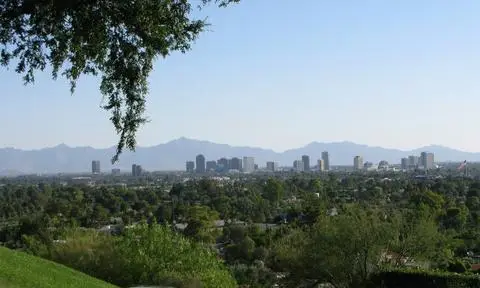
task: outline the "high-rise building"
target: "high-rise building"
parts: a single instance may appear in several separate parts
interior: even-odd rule
[[[269,171],[274,172],[278,170],[278,163],[276,162],[271,161],[266,163],[267,168],[265,168]]]
[[[111,174],[114,175],[120,175],[121,171],[119,168],[114,168],[111,170]]]
[[[303,155],[302,157],[302,161],[304,166],[303,171],[307,172],[310,171],[310,159],[308,155]]]
[[[205,173],[206,167],[205,159],[204,155],[200,154],[196,156],[196,173]]]
[[[254,157],[243,157],[243,172],[247,173],[251,173],[255,171],[255,164]]]
[[[426,152],[422,152],[420,157],[421,167],[422,165],[424,170],[429,170],[434,168],[434,154],[432,153]]]
[[[325,171],[329,171],[330,170],[329,153],[327,151],[323,151],[325,152],[322,152],[322,159],[324,162],[324,167]]]
[[[230,160],[229,170],[230,169],[241,171],[242,169],[242,159],[235,157]]]
[[[92,174],[99,174],[101,173],[100,166],[100,161],[96,160],[92,161]]]
[[[409,159],[407,158],[402,158],[401,161],[401,169],[404,170],[408,170],[409,168]]]
[[[141,165],[133,164],[132,167],[132,176],[137,177],[142,175],[143,171],[142,167]]]
[[[191,173],[193,173],[195,170],[195,165],[194,161],[187,161],[186,164],[186,172]]]
[[[295,160],[293,163],[293,167],[294,171],[301,172],[302,172],[304,168],[304,164],[302,160]]]
[[[419,163],[419,157],[417,156],[411,155],[409,156],[408,157],[408,163],[409,169],[416,169],[418,167]]]
[[[217,167],[217,165],[216,161],[207,161],[206,164],[206,170],[209,171],[216,171]]]
[[[217,160],[217,169],[222,172],[226,172],[230,169],[229,164],[229,160],[225,158],[220,158],[222,159]]]
[[[354,170],[359,170],[363,169],[364,164],[363,161],[363,157],[359,156],[355,156],[354,159],[354,166],[353,164]]]
[[[323,159],[319,159],[317,162],[318,170],[321,171],[325,171],[324,159],[323,161]]]

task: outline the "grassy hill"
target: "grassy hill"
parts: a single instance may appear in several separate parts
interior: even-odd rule
[[[51,288],[58,287],[67,288],[71,287],[80,288],[112,288],[117,287],[92,277],[59,264],[36,257],[20,252],[15,251],[0,247],[0,288]]]

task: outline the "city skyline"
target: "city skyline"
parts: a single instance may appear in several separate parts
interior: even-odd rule
[[[17,171],[21,173],[35,173],[78,172],[85,171],[85,159],[100,160],[103,172],[115,168],[119,168],[123,171],[129,170],[132,163],[140,163],[147,171],[185,170],[185,161],[194,159],[199,152],[203,152],[208,161],[223,158],[251,156],[255,158],[255,162],[264,167],[266,162],[272,161],[277,162],[279,166],[291,166],[294,160],[302,159],[301,155],[308,155],[311,166],[317,164],[319,159],[323,159],[323,166],[327,168],[330,161],[334,165],[351,166],[353,155],[362,155],[367,162],[378,163],[383,160],[392,163],[400,163],[401,159],[415,154],[417,159],[422,151],[429,151],[435,154],[435,162],[460,162],[466,160],[470,162],[480,162],[480,153],[472,154],[446,148],[436,147],[426,147],[410,151],[393,150],[374,147],[370,147],[347,142],[332,144],[313,143],[304,147],[292,149],[282,153],[276,153],[270,150],[248,147],[239,147],[205,141],[199,141],[183,138],[153,147],[138,147],[135,153],[128,151],[121,155],[119,162],[112,164],[110,160],[114,152],[114,147],[107,149],[98,149],[82,147],[72,148],[64,145],[44,150],[30,151],[23,151],[11,149],[0,149],[0,174],[12,174],[7,171]],[[324,151],[329,151],[328,155],[322,155]]]
[[[198,154],[194,161],[190,160],[186,161],[185,172],[202,174],[214,172],[219,173],[226,173],[234,170],[245,173],[252,173],[259,170],[264,171],[276,172],[289,167],[294,172],[308,172],[312,171],[327,172],[332,171],[329,169],[325,169],[324,162],[325,160],[329,161],[328,156],[328,151],[322,151],[322,158],[317,160],[317,165],[310,166],[310,155],[302,155],[300,160],[294,160],[292,166],[279,166],[277,161],[267,161],[265,166],[260,166],[255,163],[255,158],[250,156],[244,156],[243,159],[237,157],[227,158],[223,157],[216,160],[209,160],[202,154]],[[363,157],[359,155],[353,157],[352,171],[372,171],[372,168],[386,170],[400,166],[402,171],[419,169],[422,170],[430,170],[436,168],[434,158],[434,154],[430,152],[421,152],[420,156],[416,155],[411,155],[400,159],[400,163],[389,164],[388,162],[383,160],[378,163],[374,163],[367,161],[365,163]],[[96,175],[101,174],[100,167],[100,161],[92,160],[92,174]],[[141,165],[133,164],[131,174],[134,176],[140,176],[143,171]],[[120,169],[111,169],[111,175],[120,175]],[[344,167],[349,165],[332,165],[335,167]],[[463,163],[467,163],[466,159]]]
[[[480,138],[474,132],[480,116],[475,110],[479,103],[480,40],[477,36],[480,24],[477,12],[480,8],[479,1],[414,1],[388,2],[376,0],[366,3],[306,0],[305,4],[266,1],[246,1],[227,9],[208,8],[198,13],[199,17],[207,16],[212,25],[210,31],[202,34],[187,54],[174,53],[167,58],[158,60],[150,77],[150,94],[147,99],[147,116],[150,122],[140,128],[137,141],[141,147],[151,146],[182,135],[240,146],[267,147],[281,152],[316,140],[327,142],[347,140],[370,145],[407,150],[433,143],[471,152],[480,147]],[[68,83],[61,78],[55,82],[50,79],[49,68],[37,74],[34,86],[24,86],[21,78],[11,68],[0,72],[3,85],[0,121],[8,124],[3,126],[1,146],[28,149],[54,146],[60,143],[76,146],[109,147],[117,142],[117,137],[106,112],[98,107],[102,104],[98,78],[81,77],[74,96],[70,96]],[[248,111],[248,117],[232,117],[232,107],[238,111]],[[215,111],[199,117],[197,111]]]
[[[195,162],[190,160],[186,161],[186,173],[227,172],[231,170],[235,170],[247,173],[252,173],[259,169],[274,172],[279,168],[292,168],[292,171],[302,172],[319,171],[330,171],[329,151],[322,151],[321,158],[317,159],[317,165],[310,166],[310,155],[302,155],[300,159],[294,160],[292,166],[285,165],[280,167],[276,161],[266,161],[264,166],[260,166],[255,162],[255,158],[250,156],[244,156],[243,159],[235,157],[229,159],[225,157],[215,160],[207,160],[203,154],[197,154]],[[353,171],[369,170],[373,169],[387,169],[400,166],[401,170],[413,170],[417,169],[426,170],[436,169],[434,157],[434,153],[424,151],[417,155],[410,155],[407,157],[400,158],[398,163],[387,163],[389,161],[381,160],[377,163],[373,163],[367,160],[364,162],[363,156],[357,155],[353,157]],[[335,167],[345,167],[349,165],[331,165]],[[327,168],[325,168],[325,162],[327,162]],[[232,164],[237,162],[240,164]],[[201,165],[200,169],[197,165]]]

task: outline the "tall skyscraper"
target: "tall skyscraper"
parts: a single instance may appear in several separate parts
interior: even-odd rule
[[[143,172],[142,166],[140,165],[133,164],[132,167],[132,176],[137,177],[141,176]]]
[[[216,171],[217,167],[217,165],[216,161],[207,161],[206,164],[206,170],[209,171]]]
[[[234,157],[230,160],[229,170],[230,169],[241,171],[242,169],[242,160],[240,158]]]
[[[254,172],[255,170],[255,164],[254,157],[244,157],[243,160],[243,172],[250,173]]]
[[[434,154],[432,153],[426,152],[422,152],[420,157],[421,167],[422,165],[424,170],[429,170],[434,168]]]
[[[407,158],[402,158],[401,161],[401,169],[404,170],[408,170],[409,168],[409,159]]]
[[[294,171],[301,172],[303,171],[304,167],[303,161],[301,160],[295,160],[293,163],[293,167]]]
[[[201,154],[200,154],[196,156],[196,172],[199,173],[205,173],[206,169],[205,157]]]
[[[410,155],[408,158],[409,165],[409,169],[416,169],[420,163],[419,164],[420,160],[419,162],[419,157],[414,155]]]
[[[191,173],[193,173],[195,169],[195,165],[194,161],[187,161],[186,164],[186,172]]]
[[[100,166],[100,161],[96,160],[92,161],[92,174],[99,174],[101,173]]]
[[[318,168],[318,170],[322,172],[325,171],[324,161],[323,159],[319,159],[317,162]]]
[[[330,170],[329,153],[327,151],[323,151],[325,152],[322,152],[322,159],[324,162],[324,167],[325,171],[329,171]]]
[[[219,168],[219,171],[223,172],[227,172],[230,169],[229,164],[229,160],[225,158],[220,158],[222,159],[217,160],[217,168]]]
[[[274,172],[278,170],[278,164],[277,162],[273,162],[271,161],[266,163],[267,168],[265,168],[269,171]]]
[[[302,157],[302,161],[304,166],[303,171],[307,172],[310,171],[310,159],[308,155],[303,155]]]
[[[363,157],[359,156],[355,156],[354,159],[354,170],[362,170],[363,168]]]

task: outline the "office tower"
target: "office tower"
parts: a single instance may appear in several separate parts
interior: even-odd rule
[[[142,166],[140,165],[133,164],[132,167],[132,176],[137,177],[142,175],[143,169],[142,171]]]
[[[268,171],[275,172],[278,170],[278,163],[276,162],[271,161],[267,162],[266,166],[268,167],[266,168]]]
[[[120,175],[121,170],[117,168],[113,168],[111,171],[111,174],[114,175]]]
[[[241,171],[242,169],[242,160],[239,158],[235,157],[230,160],[230,162],[229,169]]]
[[[323,151],[325,152],[322,152],[322,159],[324,162],[324,167],[325,171],[329,171],[330,170],[329,153],[327,151]]]
[[[218,170],[222,172],[226,172],[230,169],[229,166],[229,160],[225,158],[220,158],[222,159],[217,160],[217,166]]]
[[[194,161],[187,161],[186,164],[186,172],[191,173],[193,173],[195,170],[195,165]]]
[[[361,156],[355,156],[354,159],[354,170],[359,170],[363,169],[363,164],[364,166],[363,159]]]
[[[418,167],[419,163],[419,157],[417,156],[411,155],[409,156],[408,157],[408,163],[409,169],[416,169]]]
[[[409,168],[409,159],[407,158],[402,158],[401,161],[401,169],[404,170],[408,170]]]
[[[434,168],[434,153],[422,152],[420,158],[420,162],[423,167],[424,170],[429,170]]]
[[[255,166],[254,157],[243,157],[243,172],[247,173],[251,173],[255,171]]]
[[[325,171],[324,160],[320,159],[317,161],[318,169],[320,171]]]
[[[310,159],[308,155],[303,155],[302,157],[302,161],[304,166],[303,171],[307,172],[310,171]]]
[[[216,161],[207,161],[206,164],[206,170],[209,171],[216,171],[217,167],[217,165]]]
[[[293,167],[294,171],[301,172],[303,171],[304,167],[303,161],[301,160],[295,160],[293,163]]]
[[[426,163],[427,165],[426,164],[427,169],[433,169],[435,168],[434,153],[427,153],[427,159]]]
[[[96,160],[92,161],[92,174],[99,174],[101,173],[100,166],[100,161]]]
[[[196,173],[205,173],[206,168],[205,157],[201,154],[200,154],[196,156]]]

